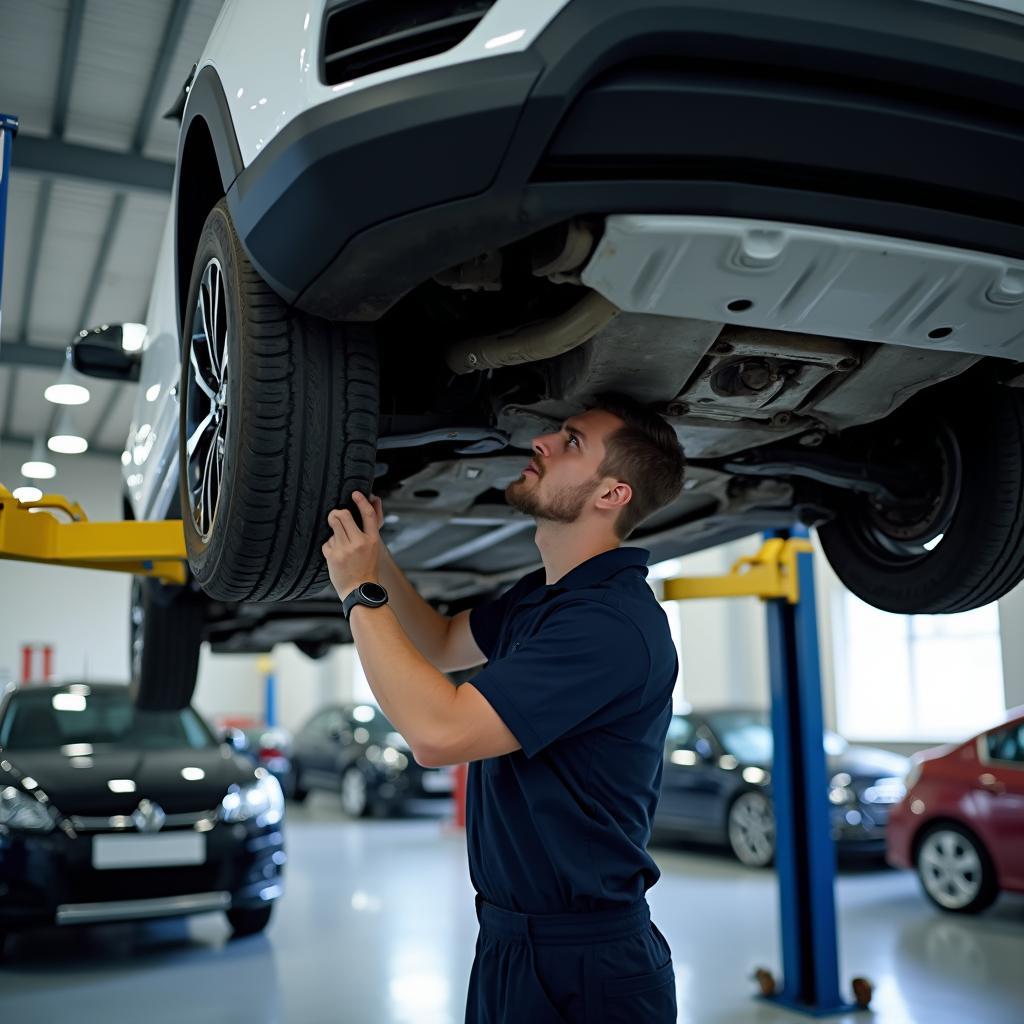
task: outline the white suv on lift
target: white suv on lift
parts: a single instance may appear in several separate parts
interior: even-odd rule
[[[201,634],[219,649],[261,649],[290,638],[315,656],[346,637],[320,555],[328,510],[371,488],[385,498],[389,547],[427,597],[449,612],[490,593],[537,561],[527,520],[503,504],[502,488],[519,474],[531,441],[600,391],[622,390],[665,413],[690,459],[685,492],[635,533],[657,560],[798,520],[815,526],[836,573],[860,598],[895,612],[955,612],[995,600],[1024,576],[1024,16],[1005,3],[911,0],[377,0],[228,0],[184,92],[174,195],[151,299],[136,413],[126,447],[125,495],[133,517],[183,516],[194,588],[137,590],[135,652],[145,700],[180,704],[191,690]]]

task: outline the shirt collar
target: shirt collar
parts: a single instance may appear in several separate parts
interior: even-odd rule
[[[619,547],[601,553],[590,558],[576,566],[555,583],[551,585],[551,589],[568,590],[584,589],[611,577],[622,570],[631,567],[642,568],[644,577],[647,577],[647,563],[651,553],[647,549],[635,547]]]

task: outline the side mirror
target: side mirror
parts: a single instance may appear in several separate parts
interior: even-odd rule
[[[127,382],[137,382],[140,374],[141,350],[146,330],[143,324],[126,323],[104,325],[80,332],[72,342],[72,366],[79,373],[92,377]]]

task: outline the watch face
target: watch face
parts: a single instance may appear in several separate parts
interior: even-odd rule
[[[374,603],[383,603],[387,601],[388,596],[386,591],[381,585],[370,582],[360,585],[360,593],[362,597]]]

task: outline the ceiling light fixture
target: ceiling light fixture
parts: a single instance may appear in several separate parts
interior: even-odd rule
[[[52,479],[56,474],[56,467],[47,457],[42,437],[38,435],[33,444],[30,459],[22,464],[21,471],[26,478],[39,480],[44,479]]]
[[[47,443],[50,450],[62,454],[82,454],[88,449],[88,442],[79,430],[71,409],[66,407],[58,417],[54,432],[49,438]]]
[[[38,501],[42,496],[42,491],[37,487],[33,485],[24,485],[17,488],[12,492],[15,499],[21,502],[26,503]]]
[[[66,350],[66,358],[56,382],[45,389],[44,396],[51,403],[62,405],[80,405],[89,401],[90,393],[88,388],[74,381],[76,375],[72,363],[72,349],[69,345]]]

